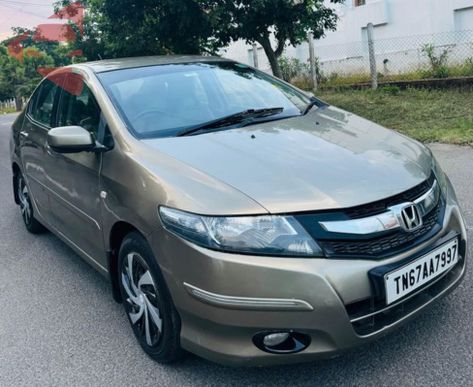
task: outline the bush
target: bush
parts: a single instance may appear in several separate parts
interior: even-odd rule
[[[471,57],[469,58],[467,58],[463,66],[463,71],[465,76],[473,76],[473,58]]]
[[[443,49],[438,55],[435,48],[434,44],[426,44],[422,46],[422,51],[425,56],[429,59],[431,69],[422,72],[422,78],[448,78],[450,74],[449,69],[447,66],[448,61],[448,57],[450,53],[450,48]]]
[[[282,74],[283,79],[288,82],[291,82],[298,85],[302,88],[306,89],[310,89],[312,84],[310,71],[310,67],[309,63],[304,63],[296,58],[289,58],[284,56],[278,59],[279,64]],[[324,81],[324,78],[320,66],[318,58],[315,58],[316,73],[317,81],[320,83]]]
[[[4,108],[0,107],[0,114],[4,114],[17,112],[15,108],[8,107]]]
[[[295,58],[290,58],[283,56],[278,59],[279,65],[281,70],[282,76],[285,81],[289,82],[293,79],[309,71],[308,66],[300,61],[299,59]]]
[[[380,88],[379,91],[380,91],[387,94],[394,95],[399,95],[401,91],[401,90],[398,86],[388,85]]]

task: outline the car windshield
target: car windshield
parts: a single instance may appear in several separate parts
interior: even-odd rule
[[[190,128],[237,113],[252,110],[279,108],[276,114],[251,122],[265,121],[300,115],[310,101],[309,97],[295,89],[262,72],[234,62],[215,62],[160,65],[111,71],[97,74],[130,130],[137,138],[151,138],[175,136]]]

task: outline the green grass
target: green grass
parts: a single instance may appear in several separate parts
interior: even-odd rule
[[[439,90],[417,89],[398,90],[397,88],[387,88],[376,91],[344,89],[329,91],[321,91],[317,93],[318,97],[331,104],[371,120],[386,127],[391,128],[424,142],[439,142],[457,144],[468,144],[473,145],[473,90],[447,89]]]
[[[14,108],[1,108],[0,106],[0,114],[13,113],[16,111]]]
[[[386,75],[378,73],[378,83],[389,82],[415,81],[429,79],[444,79],[460,77],[473,77],[473,56],[460,64],[444,66],[437,72],[434,71],[428,66],[423,69],[414,70],[400,73],[390,73]],[[323,77],[319,82],[322,87],[328,88],[341,86],[362,84],[371,82],[371,78],[369,72],[369,68],[367,71],[361,73],[341,74],[333,73]],[[298,87],[308,91],[311,87],[309,77],[303,77],[299,79],[295,78],[292,82]]]

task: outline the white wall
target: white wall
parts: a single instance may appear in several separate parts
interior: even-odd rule
[[[366,58],[364,58],[366,50],[366,25],[371,21],[375,26],[375,39],[380,42],[380,50],[384,44],[387,51],[396,52],[395,46],[399,46],[398,51],[413,50],[418,52],[398,53],[401,59],[410,57],[419,61],[419,48],[422,44],[421,36],[449,32],[467,30],[473,30],[473,0],[367,0],[365,5],[357,7],[353,6],[353,0],[346,0],[344,4],[333,5],[327,0],[328,5],[335,8],[340,18],[336,32],[327,32],[325,38],[315,42],[316,54],[325,67],[336,66],[341,61],[348,61],[351,65],[346,69],[356,72],[358,68],[366,68]],[[251,47],[242,42],[234,42],[222,55],[244,63],[253,64],[248,53]],[[308,59],[308,52],[307,43],[297,47],[288,47],[285,52],[285,56],[296,57],[304,61]],[[260,60],[260,68],[265,69],[270,68],[268,62]],[[412,37],[412,38],[396,41],[399,37]]]

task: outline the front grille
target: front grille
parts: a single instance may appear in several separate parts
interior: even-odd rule
[[[386,211],[389,207],[405,202],[412,202],[427,192],[432,186],[435,180],[434,174],[431,174],[430,178],[409,190],[388,198],[371,203],[350,208],[344,212],[352,219],[361,218],[378,214]]]
[[[421,243],[420,239],[426,239],[436,234],[440,229],[441,213],[443,213],[443,204],[440,200],[438,206],[424,218],[422,227],[413,232],[407,232],[400,230],[385,236],[375,238],[367,240],[344,240],[318,241],[328,256],[357,256],[383,258],[387,252],[396,253],[401,249],[406,247],[411,248],[411,243],[416,242]]]
[[[404,192],[379,201],[347,209],[322,211],[313,213],[303,213],[294,215],[297,220],[311,236],[315,239],[322,249],[325,257],[331,259],[383,259],[395,255],[413,248],[433,237],[442,229],[443,220],[445,209],[445,201],[441,194],[436,207],[424,216],[422,227],[412,232],[407,232],[401,229],[386,231],[375,234],[348,234],[327,231],[320,223],[330,221],[348,221],[354,219],[373,216],[387,211],[390,207],[404,203],[413,202],[429,191],[434,186],[435,178],[433,173],[429,178],[411,189]]]
[[[464,268],[464,253],[465,249],[461,249],[459,262],[448,272],[438,279],[426,285],[411,296],[390,306],[386,306],[384,299],[369,298],[352,304],[346,305],[346,310],[355,332],[360,336],[364,336],[378,332],[385,327],[393,324],[420,308],[452,286],[458,283],[462,275]]]

